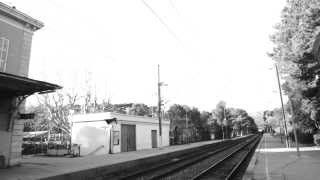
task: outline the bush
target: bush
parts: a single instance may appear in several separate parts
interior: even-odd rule
[[[34,143],[30,143],[26,142],[22,144],[22,155],[38,154],[39,153],[46,153],[47,149],[47,144]]]
[[[314,142],[313,140],[314,144],[316,144],[318,146],[320,146],[320,134],[315,134],[314,133],[313,138]]]
[[[298,142],[301,144],[312,144],[314,143],[314,139],[312,133],[306,133],[299,130],[297,130],[297,134]],[[294,132],[290,131],[292,132],[289,132],[289,136],[292,141],[294,142],[295,140],[294,136]]]

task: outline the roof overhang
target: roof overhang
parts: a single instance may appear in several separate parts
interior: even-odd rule
[[[62,87],[58,85],[32,79],[15,75],[0,72],[0,97],[16,97],[20,96],[31,95],[35,93],[46,93],[54,91],[58,89],[61,89]]]
[[[11,7],[1,2],[0,3],[0,14],[2,14],[8,17],[15,19],[15,20],[24,24],[26,23],[32,26],[34,29],[35,30],[42,28],[44,25],[42,22],[35,19],[20,11],[18,11],[15,7]]]

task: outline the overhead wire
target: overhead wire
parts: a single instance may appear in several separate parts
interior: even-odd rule
[[[171,28],[158,14],[145,0],[141,0],[142,2],[150,11],[158,20],[167,30],[177,41],[181,43],[181,41],[179,37],[177,35]]]
[[[167,30],[179,43],[186,54],[188,54],[194,58],[195,59],[191,53],[186,49],[188,49],[187,47],[181,40],[177,34],[161,17],[145,0],[141,0],[142,2],[151,12],[158,20]],[[169,0],[170,4],[170,5],[176,12],[179,16],[181,16],[180,13],[172,0]],[[191,77],[195,80],[200,77],[197,76],[199,73],[200,75],[199,70],[193,74],[195,74],[195,76],[193,76]],[[178,90],[173,94],[177,94],[175,95],[181,94],[181,87],[178,87]],[[190,80],[189,78],[188,81]],[[187,85],[187,82],[186,83]]]

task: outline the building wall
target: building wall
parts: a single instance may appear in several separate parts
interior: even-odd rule
[[[33,34],[34,31],[43,27],[42,23],[32,18],[1,2],[0,3],[0,38],[2,39],[8,40],[9,45],[7,50],[7,54],[5,60],[5,69],[3,69],[1,65],[0,71],[3,72],[26,77],[28,76],[30,54]],[[5,156],[5,166],[10,166],[18,164],[21,158],[21,149],[24,120],[19,120],[16,115],[18,111],[24,110],[24,102],[18,107],[13,106],[13,102],[16,102],[17,97],[0,98],[0,155]],[[12,127],[8,128],[10,120],[13,122]]]
[[[152,148],[152,137],[151,132],[152,130],[156,130],[157,132],[157,147],[160,147],[160,143],[159,128],[158,124],[151,124],[153,125],[147,124],[137,124],[136,127],[137,128],[136,133],[137,133],[136,138],[137,146],[137,150],[144,149]],[[162,125],[162,146],[169,146],[169,126],[167,125]]]
[[[119,132],[120,137],[119,138],[119,144],[117,145],[115,145],[112,143],[112,151],[110,152],[114,153],[118,153],[121,152],[121,126],[118,122],[117,124],[114,124],[112,125],[112,129],[113,133],[115,131]],[[113,143],[114,138],[113,140],[113,136],[112,135],[111,140]]]
[[[144,123],[125,121],[119,119],[117,124],[113,125],[112,131],[119,131],[120,135],[121,133],[121,124],[137,125],[136,126],[136,148],[137,150],[148,149],[152,148],[152,137],[151,133],[152,129],[157,131],[157,147],[160,147],[159,126],[155,123]],[[169,124],[163,124],[162,127],[162,145],[161,147],[165,146],[169,146]],[[119,145],[113,145],[112,143],[112,153],[117,153],[121,152],[121,137]],[[113,139],[110,140],[113,141]]]
[[[163,126],[162,127],[162,146],[169,146],[170,144],[169,140],[170,136],[169,138],[170,125],[168,124]]]
[[[8,131],[9,118],[10,118],[9,114],[10,110],[10,107],[12,100],[13,99],[0,97],[0,156],[4,156],[5,157],[5,161],[9,159],[10,153],[10,141],[11,135],[12,133]]]
[[[32,40],[32,38],[33,32],[30,30],[24,25],[6,17],[0,14],[0,38],[3,37],[9,40],[9,46],[7,59],[7,63],[5,72],[8,73],[21,76],[27,77],[28,75],[30,55]]]
[[[23,134],[24,122],[25,124],[26,120],[15,120],[13,126],[12,134],[11,138],[10,151],[10,158],[8,164],[11,166],[18,165],[22,157],[21,153],[22,151]]]
[[[97,114],[77,115],[71,117],[73,122],[72,131],[72,143],[77,143],[81,144],[81,155],[87,155],[94,150],[94,149],[103,145],[106,147],[102,150],[94,154],[100,154],[109,153],[110,133],[110,127],[111,129],[111,152],[113,153],[117,153],[121,152],[121,136],[119,139],[119,144],[114,146],[113,141],[113,132],[117,131],[121,135],[121,124],[136,125],[136,150],[147,149],[152,148],[152,140],[151,131],[156,129],[157,133],[157,141],[158,147],[160,147],[159,130],[157,119],[148,117],[126,115],[111,113],[95,113]],[[162,125],[162,146],[169,146],[169,122],[165,121]],[[117,117],[117,124],[113,123],[111,127],[111,125],[106,125],[105,119],[111,118],[112,117]],[[86,133],[91,132],[93,133]]]
[[[136,124],[136,128],[137,136],[136,134],[137,142],[136,140],[137,145],[137,149],[144,149],[144,147],[149,147],[149,145],[151,149],[151,130],[157,130],[158,140],[157,138],[158,148],[160,145],[159,128],[158,119],[156,118],[147,117],[143,116],[137,116],[121,114],[112,113],[112,117],[113,116],[117,118],[119,123],[122,124],[122,123],[127,124]],[[170,122],[163,119],[162,124],[162,146],[169,146],[169,136]],[[150,138],[145,138],[147,137],[141,138],[145,135],[150,136]],[[138,129],[140,129],[139,131],[138,133]],[[141,143],[138,141],[142,141]],[[142,148],[138,147],[141,146]]]
[[[152,141],[151,132],[152,130],[156,130],[157,132],[157,141],[158,145],[157,145],[159,148],[159,136],[158,138],[159,133],[158,128],[156,125],[142,124],[137,124],[136,127],[136,138],[137,150],[152,148]]]
[[[6,17],[0,14],[0,38],[5,38],[9,40],[8,54],[6,61],[6,68],[4,72],[16,75],[27,77],[28,75],[29,63],[31,46],[32,36],[33,32],[29,30],[24,25]],[[17,165],[21,158],[21,146],[22,142],[23,124],[25,122],[14,118],[13,128],[8,131],[8,126],[13,108],[12,103],[15,98],[0,99],[0,155],[5,155],[5,166],[10,166]],[[23,102],[20,108],[23,109],[24,104]]]
[[[94,155],[105,154],[109,152],[110,130],[111,126],[109,125],[104,121],[95,121],[93,122],[87,122],[73,123],[72,128],[72,143],[79,144],[81,144],[80,148],[81,154],[82,155]]]

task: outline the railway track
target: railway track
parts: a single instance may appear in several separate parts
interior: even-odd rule
[[[243,176],[239,170],[243,165],[252,151],[254,151],[256,145],[259,141],[262,135],[255,135],[228,141],[227,142],[215,144],[214,146],[209,145],[202,149],[201,150],[186,154],[154,164],[139,168],[133,172],[124,174],[119,174],[103,178],[105,179],[138,179],[142,180],[153,179],[232,179]]]
[[[206,169],[202,171],[197,175],[192,178],[194,180],[215,179],[219,180],[223,179],[227,180],[232,179],[241,179],[242,175],[242,172],[238,171],[241,169],[241,165],[245,164],[246,161],[250,161],[247,159],[251,152],[252,152],[256,149],[255,148],[260,140],[260,137],[255,138],[252,142],[244,143],[226,153],[226,156],[213,164]]]

